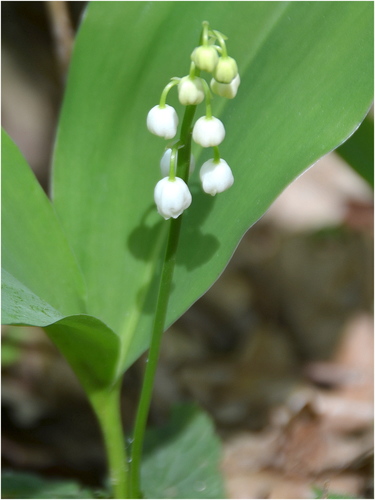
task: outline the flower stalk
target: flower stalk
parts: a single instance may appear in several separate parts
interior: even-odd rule
[[[142,497],[140,485],[140,468],[145,430],[151,401],[155,375],[159,357],[161,341],[164,328],[173,275],[182,220],[182,216],[170,221],[168,240],[162,269],[151,341],[140,399],[135,422],[131,455],[130,492],[130,498],[137,499]],[[191,149],[191,143],[192,123],[196,106],[187,106],[182,124],[179,145],[180,143],[177,166],[177,171],[186,183],[188,179]]]
[[[214,159],[204,163],[201,168],[200,175],[203,191],[213,196],[224,191],[232,186],[234,179],[229,165],[221,158],[217,147],[225,138],[225,129],[223,123],[212,115],[211,91],[205,79],[200,76],[201,70],[213,74],[215,93],[221,93],[224,97],[233,98],[237,92],[239,80],[234,81],[238,73],[236,61],[227,55],[225,36],[218,32],[210,30],[208,22],[204,22],[199,44],[192,52],[189,74],[181,78],[173,77],[164,89],[158,105],[153,107],[147,115],[147,126],[150,132],[166,139],[175,138],[179,121],[176,110],[166,103],[167,94],[173,86],[178,85],[177,91],[180,104],[186,106],[179,141],[165,151],[160,163],[162,173],[166,174],[166,169],[169,165],[168,173],[156,185],[154,191],[154,198],[159,214],[167,220],[171,218],[165,254],[163,260],[150,346],[134,428],[131,456],[129,498],[142,498],[140,483],[140,471],[143,443],[159,355],[162,336],[164,329],[181,228],[183,212],[190,206],[192,199],[188,186],[189,171],[191,170],[191,146],[192,140],[201,146],[214,148]],[[192,127],[196,107],[205,100],[205,115],[200,117]],[[220,47],[212,44],[218,39]]]

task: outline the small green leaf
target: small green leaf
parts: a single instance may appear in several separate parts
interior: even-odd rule
[[[2,336],[1,355],[1,362],[3,368],[7,367],[21,360],[23,355],[25,351],[25,345],[27,345],[30,335],[29,327],[9,326],[4,329]]]
[[[175,409],[168,425],[161,428],[149,430],[146,436],[145,455],[142,465],[142,488],[147,498],[179,498],[190,499],[225,498],[222,478],[219,470],[220,450],[221,452],[220,442],[214,431],[212,422],[206,414],[196,408],[187,405],[183,405]]]
[[[94,498],[93,492],[86,488],[82,488],[76,481],[54,481],[45,479],[37,475],[28,473],[8,471],[2,472],[2,498],[11,499],[89,499]]]
[[[10,344],[3,341],[2,340],[1,357],[1,364],[3,369],[7,368],[15,363],[20,359],[22,352],[20,348],[14,345],[10,345]]]
[[[348,499],[354,499],[358,497],[356,497],[344,494],[329,492],[317,487],[313,488],[315,494],[315,498],[318,499],[343,499],[341,500]]]

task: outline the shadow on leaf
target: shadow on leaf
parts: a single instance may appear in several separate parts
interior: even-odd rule
[[[169,222],[164,220],[160,217],[156,218],[155,205],[150,205],[141,218],[138,226],[134,228],[127,241],[127,246],[132,255],[137,259],[152,264],[155,270],[151,279],[140,288],[137,294],[137,307],[145,313],[150,314],[155,311],[157,295],[160,279],[162,263],[168,236]],[[203,234],[200,227],[212,209],[216,198],[207,195],[201,191],[201,187],[194,183],[191,187],[193,198],[193,205],[186,211],[182,225],[181,237],[177,254],[176,265],[184,266],[189,271],[196,269],[211,259],[219,247],[219,241],[212,234]]]

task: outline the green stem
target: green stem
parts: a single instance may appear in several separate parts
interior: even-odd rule
[[[171,219],[165,256],[162,268],[157,303],[149,352],[140,399],[138,407],[134,429],[131,459],[130,482],[130,498],[136,499],[142,497],[140,486],[140,468],[144,436],[151,399],[159,355],[162,336],[164,329],[167,310],[176,258],[179,237],[182,219],[182,215],[176,219]],[[196,107],[187,105],[181,129],[180,144],[178,159],[178,167],[181,176],[186,182],[189,174],[192,123]]]
[[[225,41],[222,34],[218,31],[217,30],[213,30],[213,32],[217,38],[219,43],[222,50],[222,55],[223,57],[227,57],[227,50]]]
[[[214,163],[220,163],[220,154],[218,146],[214,146],[213,148],[214,154]]]
[[[177,147],[173,147],[171,151],[170,167],[169,172],[169,179],[170,181],[174,181],[175,180],[176,172],[176,163],[177,151]]]
[[[202,27],[201,42],[200,42],[203,46],[207,47],[208,45],[208,32],[209,24],[207,21],[203,21],[202,23]]]
[[[178,79],[174,79],[170,82],[169,82],[163,90],[161,96],[159,103],[159,107],[161,108],[165,108],[166,106],[166,99],[168,94],[171,89],[172,88],[178,84]]]
[[[128,493],[128,465],[125,447],[125,439],[122,425],[120,399],[121,393],[121,378],[111,390],[95,393],[90,396],[90,400],[99,421],[103,436],[107,457],[110,483],[112,488],[113,498],[118,499],[124,499],[129,498]]]
[[[194,62],[191,62],[189,73],[189,78],[193,81],[196,76],[196,67]]]
[[[212,116],[211,97],[211,92],[209,87],[207,83],[203,78],[202,81],[205,95],[206,113],[206,118],[211,120]]]

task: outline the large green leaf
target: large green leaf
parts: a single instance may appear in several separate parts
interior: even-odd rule
[[[4,471],[1,476],[2,484],[2,498],[9,499],[63,499],[89,499],[93,498],[93,492],[86,488],[82,488],[79,484],[74,481],[61,480],[57,481],[48,480],[36,475],[28,473],[11,471]]]
[[[158,102],[161,91],[171,76],[182,76],[188,72],[190,52],[197,42],[203,20],[228,35],[230,52],[238,61],[242,82],[237,98],[229,102],[214,98],[213,113],[224,121],[228,133],[220,151],[233,169],[236,181],[232,189],[214,198],[202,194],[196,172],[192,179],[193,202],[184,218],[176,270],[167,323],[174,321],[209,287],[222,271],[243,234],[264,212],[285,186],[320,157],[336,147],[355,130],[371,105],[373,86],[373,6],[371,2],[91,2],[76,42],[59,128],[54,160],[53,199],[61,221],[86,280],[88,292],[87,312],[99,318],[120,334],[122,342],[121,363],[125,368],[147,347],[153,316],[160,259],[168,224],[157,215],[153,203],[153,188],[159,177],[158,163],[164,147],[164,141],[147,133],[145,121],[148,110]],[[212,153],[195,149],[198,165]],[[181,110],[175,98],[170,102]],[[199,109],[197,117],[205,112]]]
[[[79,269],[55,214],[52,206],[17,147],[3,131],[2,138],[2,315],[2,323],[43,326],[70,362],[88,392],[93,392],[100,388],[109,386],[118,376],[119,338],[113,331],[100,321],[85,314],[85,286]]]
[[[145,444],[145,458],[142,464],[142,481],[146,498],[192,498],[196,499],[225,498],[223,481],[219,469],[221,450],[220,440],[215,434],[212,422],[203,412],[191,406],[184,405],[174,409],[171,420],[166,427],[150,429],[146,435]]]
[[[85,285],[78,267],[54,212],[53,207],[17,147],[6,133],[2,131],[2,265],[8,275],[4,276],[10,289],[17,288],[16,282],[22,282],[24,295],[29,290],[43,302],[48,304],[60,312],[60,316],[85,312]],[[6,323],[9,318],[3,317]]]
[[[154,309],[160,256],[165,243],[167,224],[156,215],[152,200],[153,187],[158,178],[158,160],[162,150],[161,141],[148,135],[143,122],[148,109],[157,102],[160,90],[170,75],[183,75],[187,70],[189,54],[197,39],[202,19],[209,19],[212,25],[231,35],[230,46],[240,65],[242,82],[238,97],[229,103],[217,102],[215,114],[222,116],[227,128],[227,137],[221,150],[236,174],[236,185],[228,192],[214,199],[200,193],[196,176],[192,181],[194,202],[185,217],[174,286],[168,317],[169,324],[207,289],[222,270],[242,235],[261,215],[285,185],[322,155],[336,146],[356,128],[370,103],[372,90],[372,5],[366,2],[254,3],[96,2],[90,6],[77,42],[60,127],[55,159],[54,197],[60,219],[87,283],[87,295],[76,262],[51,206],[16,148],[6,135],[3,139],[3,203],[6,213],[3,218],[4,322],[46,325],[61,322],[49,331],[76,368],[89,362],[82,346],[102,347],[103,337],[110,347],[109,380],[116,364],[119,372],[147,347]],[[102,321],[80,315],[64,324],[64,318],[88,312]],[[118,338],[112,330],[121,335],[121,363],[117,365]],[[76,330],[83,343],[73,341]],[[204,151],[201,161],[209,154]]]

